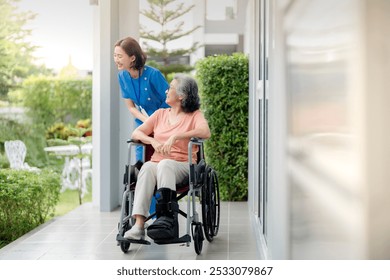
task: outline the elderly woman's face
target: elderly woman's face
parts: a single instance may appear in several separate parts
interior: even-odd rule
[[[172,80],[168,89],[166,92],[166,103],[172,107],[176,105],[178,105],[180,106],[182,97],[181,99],[181,96],[180,98],[176,91],[176,87],[178,83],[176,80]]]
[[[129,70],[135,59],[135,56],[128,56],[124,50],[120,46],[116,46],[114,50],[114,61],[117,66],[118,70]]]

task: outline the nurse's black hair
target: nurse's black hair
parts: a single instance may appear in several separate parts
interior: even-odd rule
[[[135,60],[134,65],[131,65],[137,70],[139,70],[144,67],[145,64],[147,59],[147,55],[143,51],[139,44],[134,38],[130,37],[127,37],[120,40],[115,43],[114,47],[118,46],[122,48],[128,56],[135,56]]]

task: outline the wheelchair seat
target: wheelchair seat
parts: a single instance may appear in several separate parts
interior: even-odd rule
[[[197,163],[194,167],[193,173],[194,175],[192,179],[196,186],[200,185],[203,181],[203,173],[206,167],[206,163],[204,159],[204,155],[200,155],[201,151],[199,150],[197,154]],[[131,178],[130,181],[131,181],[130,188],[131,190],[135,190],[137,178],[137,176],[142,167],[143,163],[144,162],[138,161],[133,165],[129,165],[129,170]],[[180,182],[176,183],[176,193],[180,194],[184,193],[189,190],[189,182],[190,176],[189,174]],[[154,152],[153,146],[149,145],[145,145],[145,162],[150,160]],[[129,175],[125,172],[124,184],[128,176]],[[136,143],[140,143],[137,141],[131,140]]]
[[[191,240],[191,232],[196,254],[201,253],[204,236],[210,243],[218,233],[220,212],[220,203],[219,188],[216,173],[211,167],[207,165],[204,157],[203,140],[201,139],[192,138],[189,143],[188,148],[188,154],[191,155],[193,146],[198,146],[197,159],[196,163],[189,163],[189,170],[188,174],[183,181],[176,184],[176,197],[175,201],[177,202],[186,196],[187,211],[185,212],[176,206],[174,212],[186,218],[186,234],[180,237],[175,237],[167,239],[158,239],[152,236],[155,243],[160,245],[178,243],[186,243],[188,247]],[[134,225],[135,221],[132,215],[133,202],[138,172],[142,167],[143,162],[138,162],[134,165],[130,165],[132,147],[140,145],[144,147],[144,162],[149,160],[154,152],[153,147],[134,140],[128,140],[129,147],[128,162],[125,167],[124,180],[124,192],[122,198],[121,216],[118,225],[118,233],[116,239],[123,252],[127,253],[131,243],[150,245],[150,242],[146,240],[134,240],[124,238],[124,233]],[[195,202],[201,202],[202,215],[198,215]],[[145,222],[156,216],[155,212],[146,217]],[[153,232],[157,233],[158,225]],[[198,218],[201,217],[203,222]]]

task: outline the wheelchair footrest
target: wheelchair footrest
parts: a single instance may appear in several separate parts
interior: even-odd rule
[[[128,239],[123,237],[119,235],[118,234],[116,239],[118,242],[133,243],[147,245],[151,245],[151,243],[149,241],[140,239],[136,240],[138,239]]]
[[[161,245],[168,244],[185,243],[192,241],[190,235],[187,234],[179,238],[167,239],[162,239],[158,240],[156,239],[153,241],[157,244]]]

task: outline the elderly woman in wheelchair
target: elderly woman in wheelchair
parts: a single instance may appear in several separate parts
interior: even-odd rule
[[[151,200],[157,185],[157,190],[155,196],[157,201],[156,208],[156,219],[153,224],[148,227],[147,232],[148,236],[153,239],[169,239],[178,237],[178,204],[176,200],[176,184],[184,180],[189,175],[189,166],[188,143],[192,137],[206,139],[210,137],[210,130],[207,122],[200,110],[200,103],[197,84],[193,78],[179,74],[174,77],[166,94],[166,103],[172,107],[158,110],[133,132],[132,138],[145,144],[149,144],[155,149],[150,161],[144,163],[138,175],[135,191],[132,215],[136,223],[125,233],[124,237],[131,240],[143,240],[145,236],[145,230],[144,226],[146,217],[148,217]],[[196,163],[198,145],[192,151],[192,161]]]

